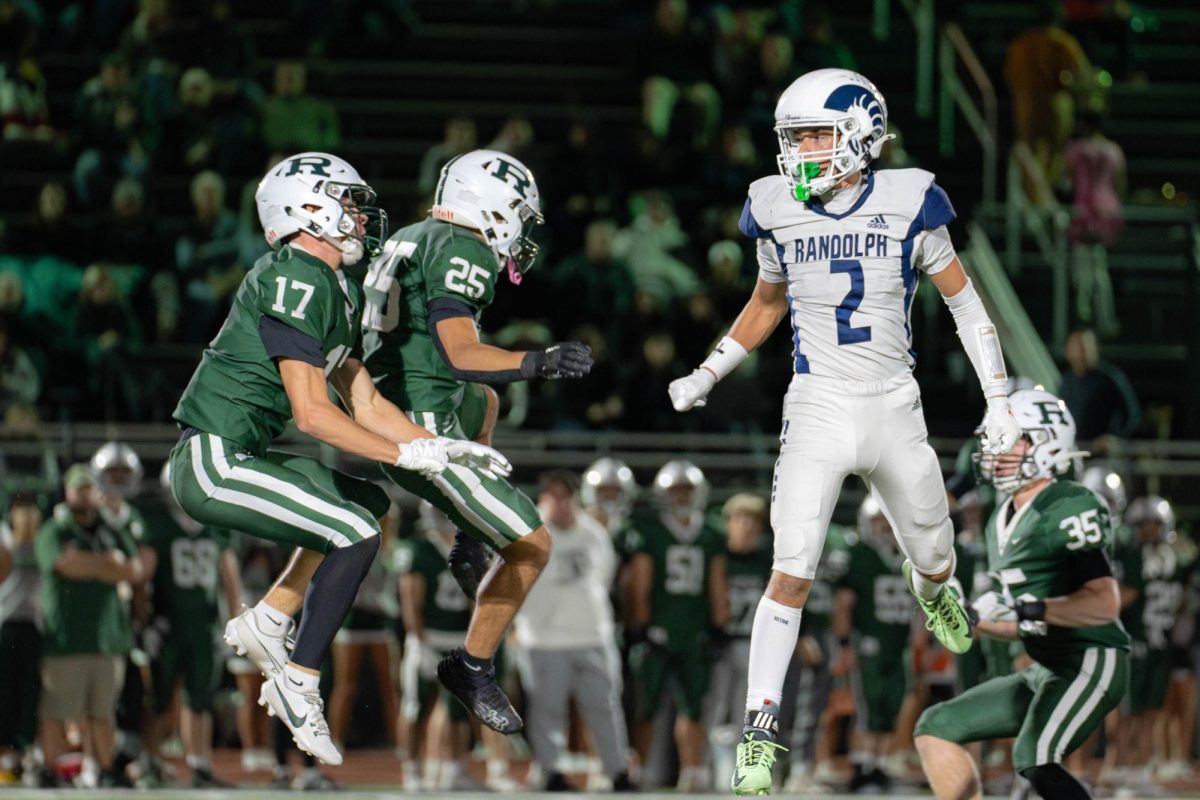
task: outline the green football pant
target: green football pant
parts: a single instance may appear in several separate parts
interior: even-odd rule
[[[453,463],[439,475],[429,477],[413,471],[387,466],[383,467],[385,474],[396,484],[427,501],[453,521],[458,529],[499,551],[543,525],[539,513],[531,499],[503,478],[492,478],[480,471]],[[465,400],[458,412],[409,411],[412,420],[436,435],[459,439],[474,439],[482,429],[483,411],[475,402],[468,404]]]
[[[201,432],[178,443],[171,455],[171,480],[173,493],[185,512],[201,524],[230,529],[283,544],[298,546],[324,553],[334,548],[346,547],[380,533],[378,519],[387,513],[391,503],[383,489],[373,483],[339,473],[310,458],[272,451],[258,458],[230,440]]]
[[[635,715],[638,722],[651,721],[659,708],[661,696],[668,677],[673,674],[676,679],[674,683],[676,707],[680,715],[694,721],[701,720],[702,706],[710,684],[711,666],[699,649],[688,651],[673,651],[645,644],[638,644],[631,653],[632,669],[637,695]]]
[[[1036,663],[1022,673],[992,679],[969,690],[955,698],[927,709],[917,723],[913,736],[928,735],[960,744],[998,738],[1016,737],[1012,760],[1017,774],[1030,767],[1061,762],[1066,755],[1078,748],[1101,723],[1106,714],[1121,702],[1128,680],[1128,658],[1126,652],[1112,648],[1093,647],[1070,662],[1050,668]]]
[[[885,656],[881,655],[863,656],[860,651],[856,657],[856,666],[852,674],[851,687],[855,702],[857,726],[862,730],[873,732],[890,732],[895,730],[896,722],[907,689],[910,658],[902,658],[903,664],[898,664],[894,655]]]
[[[162,714],[169,709],[178,677],[183,674],[184,695],[187,708],[195,712],[211,712],[219,675],[218,667],[221,651],[217,646],[213,632],[203,620],[195,620],[192,627],[185,624],[183,620],[175,620],[164,641],[161,653],[151,664],[155,713]]]
[[[1142,642],[1135,641],[1132,646],[1129,690],[1130,706],[1133,713],[1161,709],[1165,703],[1172,672],[1172,652],[1168,649],[1150,649]]]

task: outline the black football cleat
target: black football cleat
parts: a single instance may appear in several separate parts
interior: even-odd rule
[[[451,692],[480,723],[502,734],[513,734],[523,729],[523,722],[496,680],[494,664],[484,668],[475,668],[465,662],[463,648],[456,648],[438,664],[437,671],[438,679],[447,690]]]
[[[460,530],[456,530],[454,543],[449,553],[447,561],[449,569],[464,593],[473,600],[476,598],[481,583],[491,566],[493,555],[491,550],[484,544],[472,538]]]

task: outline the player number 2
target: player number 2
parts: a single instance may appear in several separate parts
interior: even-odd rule
[[[848,273],[851,283],[851,288],[835,311],[837,325],[838,345],[844,345],[862,343],[871,341],[871,326],[853,327],[850,323],[851,316],[859,307],[863,299],[865,290],[863,270],[860,260],[831,260],[830,265],[831,274]]]
[[[1097,519],[1098,509],[1091,509],[1078,515],[1066,518],[1060,524],[1060,528],[1066,531],[1071,540],[1065,546],[1070,550],[1077,550],[1087,545],[1094,545],[1100,542],[1104,535]]]

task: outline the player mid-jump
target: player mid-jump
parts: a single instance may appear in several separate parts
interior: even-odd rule
[[[753,293],[729,332],[699,368],[668,387],[677,411],[704,404],[706,395],[788,316],[792,324],[795,374],[785,400],[771,508],[776,553],[770,582],[756,613],[750,649],[746,724],[731,785],[736,795],[770,792],[782,684],[796,644],[802,608],[812,583],[834,506],[846,475],[861,475],[883,509],[905,554],[904,572],[932,631],[951,651],[963,653],[972,643],[969,622],[955,591],[944,586],[954,570],[953,533],[938,460],[928,443],[919,390],[912,373],[910,310],[921,272],[928,275],[948,303],[967,354],[981,382],[988,405],[985,444],[989,451],[1008,452],[1019,434],[1004,391],[1006,372],[996,331],[954,251],[946,227],[956,214],[932,174],[915,168],[874,172],[868,168],[887,140],[885,99],[868,79],[848,70],[822,69],[799,77],[782,95],[775,111],[780,173],[752,183],[740,223],[743,233],[757,240],[760,273]]]

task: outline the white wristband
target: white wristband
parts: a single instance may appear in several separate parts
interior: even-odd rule
[[[717,380],[721,380],[736,368],[748,355],[746,349],[733,338],[725,336],[702,363],[701,367],[711,372]]]

